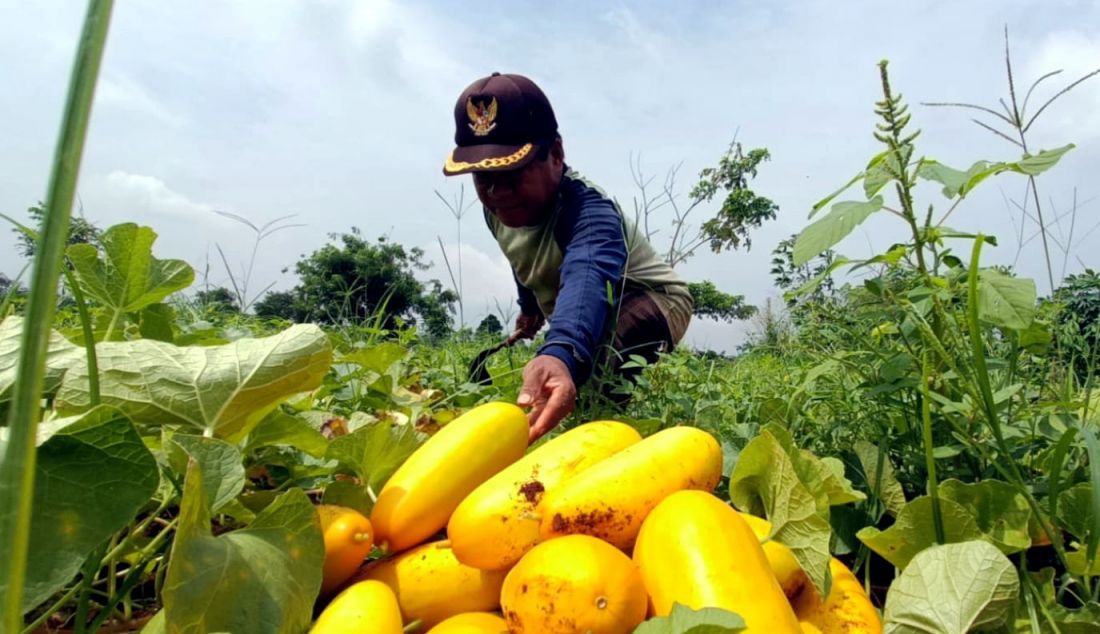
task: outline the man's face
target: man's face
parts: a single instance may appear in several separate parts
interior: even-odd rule
[[[551,148],[548,158],[542,161],[535,159],[519,170],[496,172],[480,172],[473,175],[475,188],[482,203],[508,227],[520,227],[538,224],[554,198],[561,178],[564,158],[561,141],[557,139]]]

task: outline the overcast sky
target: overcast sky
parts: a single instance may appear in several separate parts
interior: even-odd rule
[[[1095,0],[859,2],[525,2],[495,3],[277,0],[176,2],[117,0],[77,193],[87,217],[100,226],[135,220],[157,230],[156,255],[187,259],[213,285],[229,281],[215,248],[219,244],[239,270],[253,245],[251,230],[213,212],[232,211],[260,224],[288,213],[305,226],[274,234],[261,245],[251,289],[291,287],[296,278],[281,270],[351,227],[423,248],[435,266],[428,274],[449,284],[438,239],[457,266],[457,223],[437,196],[473,195],[468,178],[446,179],[440,168],[453,143],[453,101],[468,83],[493,71],[526,73],[544,88],[557,111],[569,163],[633,210],[632,154],[659,184],[668,168],[680,164],[678,192],[684,200],[699,170],[716,162],[735,135],[747,147],[767,147],[772,153],[752,187],[779,204],[779,218],[754,233],[751,250],[699,254],[679,268],[689,280],[707,279],[757,305],[779,298],[767,270],[775,243],[806,226],[811,204],[847,180],[882,148],[872,139],[874,101],[881,96],[876,62],[889,59],[893,85],[911,105],[919,153],[963,169],[976,160],[1018,159],[1017,148],[974,125],[964,110],[920,106],[921,101],[967,101],[995,107],[1008,91],[1004,73],[1003,28],[1009,26],[1017,81],[1025,87],[1048,70],[1065,70],[1036,90],[1031,110],[1071,80],[1100,66],[1100,3]],[[25,219],[25,208],[43,198],[83,7],[77,0],[0,1],[0,211]],[[1038,179],[1047,217],[1066,213],[1052,234],[1055,277],[1100,265],[1100,177],[1100,81],[1099,76],[1056,102],[1030,132],[1033,149],[1078,144],[1056,169]],[[1048,291],[1042,248],[1033,223],[1023,228],[1025,245],[1018,247],[1024,180],[1007,174],[989,182],[952,215],[952,227],[998,234],[1002,246],[984,251],[991,261],[1012,264]],[[465,321],[474,324],[496,304],[515,304],[508,269],[474,206],[461,224]],[[862,256],[904,238],[897,219],[884,214],[865,223],[837,249],[848,256]],[[694,323],[687,338],[693,346],[732,350],[753,324]],[[14,277],[23,265],[11,233],[0,231],[0,271]],[[921,189],[921,208],[944,201],[935,188]],[[713,206],[697,209],[698,221],[714,213]],[[1075,188],[1079,206],[1069,237]],[[667,228],[668,215],[651,221]],[[668,230],[654,240],[664,248]]]

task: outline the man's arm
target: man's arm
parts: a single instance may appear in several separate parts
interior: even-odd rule
[[[565,364],[575,385],[580,387],[591,375],[596,355],[613,303],[617,301],[627,257],[627,252],[620,216],[610,202],[594,192],[586,191],[576,205],[573,217],[563,216],[559,236],[565,253],[560,272],[560,289],[548,334],[538,353],[553,356]]]

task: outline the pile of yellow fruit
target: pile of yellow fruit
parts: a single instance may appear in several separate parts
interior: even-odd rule
[[[752,633],[881,633],[880,618],[858,581],[840,561],[832,559],[833,586],[823,601],[785,546],[767,538],[771,527],[766,520],[741,513],[712,493],[721,477],[722,453],[718,442],[706,431],[687,426],[667,428],[643,439],[633,427],[614,421],[585,422],[528,452],[528,419],[518,406],[497,402],[476,407],[446,425],[410,456],[385,484],[368,519],[352,509],[330,507],[321,511],[326,553],[322,599],[332,597],[312,627],[311,634],[397,634],[416,622],[426,634],[628,634],[649,617],[668,615],[676,602],[692,609],[712,607],[739,613]],[[360,567],[375,544],[388,555]]]

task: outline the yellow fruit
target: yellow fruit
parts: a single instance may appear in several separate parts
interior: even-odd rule
[[[586,534],[600,538],[623,550],[630,548],[646,515],[666,496],[676,491],[686,489],[713,490],[722,475],[722,453],[719,444],[710,434],[698,428],[682,426],[664,429],[624,449],[581,472],[545,496],[539,510],[541,515],[540,535],[543,540],[566,534]]]
[[[509,634],[506,621],[498,615],[486,612],[474,612],[453,616],[441,622],[425,634]]]
[[[540,543],[526,553],[507,575],[501,593],[501,608],[512,633],[523,634],[628,634],[646,618],[646,591],[637,567],[624,553],[602,540],[586,535],[568,535]]]
[[[784,593],[789,599],[800,592],[809,579],[788,547],[773,540],[768,540],[762,544],[764,552],[774,575],[778,581]],[[765,519],[745,513],[741,513],[742,518],[747,522],[759,540],[765,540],[770,533],[772,528],[771,523]]]
[[[738,512],[714,495],[703,491],[685,490],[668,495],[647,517],[638,536],[633,555],[648,591],[651,615],[667,616],[676,602],[693,609],[712,607],[736,612],[743,618],[749,633],[800,634],[798,621],[770,568],[768,561],[756,535]]]
[[[315,507],[319,517],[323,535],[325,554],[321,592],[322,596],[328,595],[352,576],[369,554],[373,545],[373,534],[371,525],[368,519],[356,510],[342,506],[321,504]]]
[[[861,584],[847,567],[839,560],[832,558],[830,564],[832,580],[831,590],[827,599],[823,602],[814,585],[807,583],[791,604],[800,621],[807,622],[817,627],[822,634],[881,634],[883,627],[880,617]]]
[[[457,558],[464,563],[482,569],[502,569],[510,566],[539,541],[540,518],[535,510],[544,495],[575,475],[621,450],[641,440],[640,434],[628,425],[613,421],[596,421],[581,425],[542,445],[482,484],[460,503],[448,523],[447,534]]]
[[[391,589],[384,584],[374,581],[363,581],[349,586],[334,598],[322,612],[310,630],[310,634],[401,634],[404,629],[397,601]]]
[[[799,624],[802,630],[802,634],[823,634],[820,629],[819,629],[811,623],[804,621],[800,621]]]
[[[426,544],[394,556],[369,563],[355,576],[355,580],[368,579],[382,582],[394,591],[405,623],[421,619],[423,627],[429,628],[452,616],[468,612],[491,611],[499,608],[501,588],[507,571],[483,571],[459,563],[445,540]]]
[[[464,497],[489,478],[523,456],[528,445],[528,421],[522,409],[512,403],[494,402],[473,408],[443,427],[424,443],[399,467],[380,492],[370,518],[376,534],[375,541],[384,549],[394,553],[422,543],[445,526],[451,514]]]

